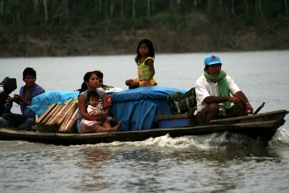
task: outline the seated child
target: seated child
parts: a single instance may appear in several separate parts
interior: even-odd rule
[[[131,89],[136,88],[142,86],[154,86],[158,84],[155,80],[154,77],[155,74],[154,61],[155,54],[153,45],[151,41],[147,39],[142,39],[139,43],[137,47],[137,55],[135,59],[136,65],[137,63],[138,73],[138,78],[135,78],[126,80],[125,84]]]
[[[89,104],[88,103],[87,112],[90,116],[96,117],[104,114],[104,109],[101,103],[99,103],[99,96],[97,92],[95,91],[89,91],[87,95],[87,100]],[[83,118],[82,121],[85,125],[90,126],[101,126],[109,128],[107,127],[111,124],[108,123],[114,118],[108,116],[105,120],[101,121],[91,120],[87,120]]]

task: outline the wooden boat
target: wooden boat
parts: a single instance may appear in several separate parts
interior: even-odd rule
[[[25,131],[14,130],[6,128],[0,128],[0,140],[23,140],[32,142],[36,142],[59,145],[77,145],[86,144],[107,143],[115,141],[141,141],[149,138],[162,136],[168,134],[172,137],[177,137],[191,135],[199,135],[220,132],[242,133],[254,139],[266,144],[271,140],[277,129],[285,123],[284,117],[288,114],[288,110],[279,110],[275,111],[247,116],[232,118],[213,120],[208,125],[171,128],[160,128],[144,130],[131,131],[100,133],[80,134],[72,133],[60,133],[56,132],[52,133]]]

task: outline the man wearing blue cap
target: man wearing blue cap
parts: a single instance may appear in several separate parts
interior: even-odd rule
[[[204,62],[205,66],[204,73],[196,82],[196,87],[195,87],[197,103],[197,110],[195,111],[196,119],[197,124],[207,123],[214,119],[241,116],[253,113],[253,109],[245,95],[234,82],[232,78],[227,75],[225,71],[221,70],[222,64],[219,56],[215,55],[210,55],[205,58]],[[230,104],[233,103],[233,106]]]

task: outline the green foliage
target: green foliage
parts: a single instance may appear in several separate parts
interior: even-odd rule
[[[154,21],[158,23],[171,24],[176,24],[181,21],[182,21],[183,18],[181,14],[177,13],[161,12],[163,13],[160,13],[154,16]]]
[[[77,26],[95,26],[109,21],[113,24],[120,24],[126,27],[144,27],[149,23],[154,22],[177,25],[179,22],[186,21],[188,17],[194,13],[198,12],[207,16],[207,18],[213,22],[221,22],[229,19],[233,20],[237,19],[242,22],[249,25],[257,22],[261,19],[268,19],[272,20],[278,18],[277,20],[288,19],[288,9],[287,0],[282,1],[262,0],[257,1],[245,0],[241,1],[221,0],[216,1],[208,0],[170,0],[164,1],[142,0],[83,0],[79,1],[69,0],[48,0],[44,1],[40,0],[11,0],[7,1],[1,1],[0,20],[0,25],[6,27],[16,26],[17,27],[32,27],[39,26],[54,27]]]

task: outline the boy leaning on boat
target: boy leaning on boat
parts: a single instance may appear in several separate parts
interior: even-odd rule
[[[246,96],[239,88],[235,83],[231,77],[227,75],[225,71],[221,70],[222,64],[219,56],[215,55],[210,55],[205,58],[204,63],[205,67],[204,69],[204,73],[201,77],[197,79],[195,88],[197,103],[197,110],[195,111],[196,119],[197,124],[201,124],[211,122],[209,121],[213,119],[235,117],[253,113],[253,109]],[[230,104],[233,103],[233,106]]]
[[[34,125],[35,121],[35,113],[27,108],[27,106],[31,105],[31,102],[34,97],[39,95],[45,92],[45,91],[42,87],[35,83],[36,81],[36,72],[33,68],[29,67],[28,67],[24,69],[23,74],[23,80],[26,84],[20,88],[20,92],[19,95],[15,93],[14,97],[9,97],[6,102],[12,103],[10,102],[15,102],[20,105],[21,113],[23,114],[7,113],[3,114],[1,118],[0,119],[0,126],[3,127],[11,127],[18,130],[32,130],[32,126]]]

